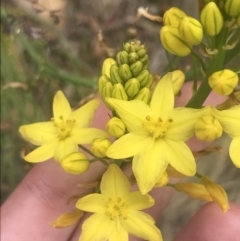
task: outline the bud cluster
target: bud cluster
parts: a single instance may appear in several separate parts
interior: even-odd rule
[[[129,100],[138,99],[148,103],[150,99],[150,88],[152,84],[153,80],[153,76],[149,73],[148,69],[149,65],[149,61],[147,51],[145,47],[140,41],[136,40],[130,43],[125,43],[123,46],[123,50],[119,51],[116,56],[116,59],[108,58],[104,61],[102,69],[102,75],[99,79],[98,88],[102,98],[107,107],[110,109],[112,108],[105,102],[105,97],[111,97],[116,99],[125,100]]]

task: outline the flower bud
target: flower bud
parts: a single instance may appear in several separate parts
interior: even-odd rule
[[[106,131],[107,129],[108,134],[114,137],[118,138],[124,135],[126,131],[126,127],[124,123],[120,118],[114,117],[112,118],[107,122],[106,127]]]
[[[80,174],[88,170],[90,163],[88,159],[83,153],[76,152],[66,155],[61,161],[61,165],[64,170],[69,173],[76,174]]]
[[[98,89],[99,93],[101,93],[103,88],[107,82],[110,82],[110,80],[107,75],[103,74],[105,75],[100,76],[99,80],[98,81]]]
[[[238,0],[228,0],[225,2],[224,9],[225,7],[225,11],[229,16],[233,17],[237,17],[240,13],[240,1]]]
[[[131,52],[130,54],[129,52],[128,59],[130,64],[134,63],[139,59],[139,55],[135,52]]]
[[[158,181],[157,182],[154,187],[162,187],[167,185],[169,180],[167,172],[165,171]]]
[[[228,211],[229,210],[229,206],[227,194],[226,193],[222,186],[219,185],[210,180],[207,176],[203,176],[201,179],[202,184],[204,185],[209,194],[213,200],[215,202],[219,204],[223,211],[224,212]]]
[[[227,95],[231,94],[235,87],[237,86],[238,82],[238,75],[234,72],[233,71],[228,69],[223,69],[225,70],[218,71],[214,73],[208,78],[208,82],[213,91],[220,95]]]
[[[128,64],[129,62],[128,57],[128,53],[125,51],[121,51],[117,53],[116,59],[117,63],[119,66],[123,64]]]
[[[113,109],[105,100],[106,97],[112,97],[112,94],[113,86],[111,82],[107,82],[104,86],[101,93],[102,98],[104,103],[108,109],[113,110]]]
[[[181,18],[187,16],[183,11],[178,8],[174,7],[171,8],[164,13],[163,18],[163,22],[165,26],[178,26],[179,22]]]
[[[136,61],[136,62],[130,65],[130,68],[133,75],[134,76],[138,75],[141,71],[143,66],[143,63],[140,61]]]
[[[116,65],[112,65],[110,69],[110,75],[111,81],[113,84],[120,83],[121,83],[122,85],[123,81],[120,76],[119,73],[119,67]]]
[[[124,81],[125,83],[128,79],[132,78],[132,74],[129,66],[130,65],[124,64],[120,66],[119,70],[119,74],[120,76]]]
[[[205,115],[207,116],[203,116],[198,119],[195,124],[195,132],[198,139],[205,141],[210,142],[218,138],[222,135],[223,129],[221,125],[217,119],[214,116],[210,115]]]
[[[146,53],[144,56],[139,59],[139,61],[140,61],[144,64],[148,64],[149,62],[148,56]]]
[[[102,75],[107,75],[105,76],[110,77],[110,70],[111,66],[115,64],[117,62],[112,58],[108,58],[104,60],[102,67]]]
[[[175,95],[179,92],[185,80],[185,76],[183,72],[179,70],[176,70],[170,73],[171,75],[171,79],[173,84],[173,88],[174,94]]]
[[[144,87],[148,82],[149,75],[150,75],[148,70],[142,70],[144,71],[140,71],[142,72],[138,75],[136,77],[139,82],[141,87]]]
[[[128,100],[128,97],[124,88],[122,84],[118,83],[119,84],[115,84],[113,87],[112,92],[112,98],[123,100]]]
[[[149,74],[149,76],[147,82],[144,87],[150,88],[153,82],[153,78],[152,74]]]
[[[125,43],[123,46],[124,50],[129,53],[131,48],[131,44],[129,43]]]
[[[208,192],[204,186],[205,185],[203,185],[196,183],[176,183],[175,186],[176,190],[184,193],[190,196],[190,197],[200,199],[206,201],[212,201],[212,199]]]
[[[203,9],[201,12],[200,17],[201,22],[204,30],[209,36],[214,36],[218,34],[221,30],[223,26],[223,17],[218,7],[215,3],[216,2],[209,2]]]
[[[139,49],[137,52],[137,53],[140,58],[144,57],[147,53],[146,49],[144,48],[146,47]]]
[[[106,152],[107,150],[111,145],[111,143],[109,139],[105,138],[97,138],[93,140],[91,144],[91,152],[95,155],[93,156],[100,157],[104,157],[106,156]]]
[[[138,92],[140,88],[140,84],[138,80],[136,78],[132,78],[130,79],[125,83],[124,87],[126,91],[127,94],[130,98],[136,95]]]
[[[172,26],[164,26],[160,31],[160,37],[162,44],[165,49],[171,53],[181,57],[189,55],[191,52],[192,46],[184,41],[180,36],[177,28]]]
[[[134,100],[140,100],[146,103],[147,105],[149,102],[151,97],[151,93],[149,88],[145,87],[141,89],[140,90],[134,98]]]
[[[184,17],[180,20],[178,28],[179,34],[186,42],[193,45],[197,45],[201,43],[203,36],[203,31],[201,23],[196,19],[189,17]]]

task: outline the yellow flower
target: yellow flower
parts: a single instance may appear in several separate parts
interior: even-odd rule
[[[128,241],[128,233],[132,234],[145,240],[157,241],[161,241],[162,237],[160,232],[155,225],[155,223],[151,216],[143,212],[139,211],[140,210],[148,208],[154,205],[154,200],[149,194],[143,195],[138,191],[130,192],[130,182],[117,165],[112,164],[104,174],[100,186],[101,194],[96,194],[98,193],[88,195],[78,200],[76,207],[81,210],[94,213],[94,214],[87,219],[83,224],[82,231],[79,241],[88,241],[92,240],[99,241],[103,240],[116,241]]]
[[[21,126],[19,130],[23,137],[35,145],[41,146],[36,149],[24,157],[26,161],[34,163],[45,161],[53,157],[58,161],[61,161],[63,157],[73,152],[78,152],[78,144],[85,144],[90,143],[96,138],[107,137],[107,133],[101,130],[93,128],[88,128],[93,116],[94,112],[97,108],[99,103],[98,100],[93,100],[80,108],[72,112],[70,105],[62,91],[58,91],[54,97],[53,106],[53,117],[51,121],[25,125]]]
[[[226,132],[232,139],[229,149],[229,154],[231,159],[235,165],[236,167],[240,168],[240,107],[239,105],[231,108],[227,110],[220,111],[216,109],[211,110],[216,118],[217,118],[221,125],[225,133]]]
[[[143,194],[149,192],[161,177],[166,169],[168,164],[171,164],[176,170],[185,175],[190,176],[194,175],[196,171],[196,164],[192,153],[184,141],[188,140],[194,133],[194,124],[198,117],[201,116],[203,111],[189,108],[178,108],[174,109],[174,96],[171,76],[167,74],[159,82],[154,92],[149,106],[145,103],[139,100],[125,101],[107,98],[107,101],[116,111],[125,124],[129,132],[113,143],[106,153],[111,158],[119,159],[134,156],[133,161],[133,171],[140,189]]]

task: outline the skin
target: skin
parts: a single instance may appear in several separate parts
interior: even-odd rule
[[[55,229],[51,227],[50,223],[54,221],[61,213],[70,211],[74,209],[74,200],[68,206],[65,201],[77,193],[82,193],[91,192],[91,189],[86,187],[79,187],[78,184],[91,183],[96,182],[101,176],[106,167],[100,163],[94,163],[87,172],[79,176],[75,176],[64,172],[58,163],[52,160],[35,165],[16,189],[3,205],[1,209],[1,241],[15,240],[22,241],[74,241],[78,240],[81,230],[79,226],[89,214],[85,214],[85,217],[78,224],[62,229]],[[225,241],[229,240],[234,241],[239,240],[240,232],[240,206],[233,203],[230,204],[230,209],[225,215],[215,203],[208,203],[202,207],[182,230],[175,237],[174,241],[214,241],[212,240]],[[150,194],[155,198],[156,205],[146,210],[156,221],[160,217],[162,213],[174,194],[174,189],[167,187],[159,189],[154,189]],[[94,127],[104,128],[107,118],[105,106],[102,103],[95,115],[93,122]],[[203,145],[195,140],[190,140],[191,148]],[[219,103],[219,99],[215,97],[208,100],[212,104]],[[130,166],[124,166],[124,171],[128,176],[130,172]],[[189,90],[189,84],[184,86],[183,92]],[[178,101],[183,105],[186,101],[182,97]],[[135,237],[131,237],[130,240],[134,241],[141,240]]]

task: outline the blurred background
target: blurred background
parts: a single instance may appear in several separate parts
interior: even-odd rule
[[[18,129],[20,125],[49,120],[52,116],[52,99],[57,90],[63,90],[70,102],[72,107],[76,108],[83,103],[97,91],[97,80],[101,73],[101,66],[104,59],[115,54],[121,48],[123,43],[137,38],[147,45],[150,62],[150,69],[152,73],[161,74],[167,70],[169,60],[174,62],[177,57],[167,56],[159,41],[159,30],[162,24],[142,18],[137,21],[137,8],[142,7],[148,7],[150,13],[162,16],[166,10],[172,6],[179,7],[191,16],[198,16],[198,1],[187,0],[183,1],[175,0],[117,0],[113,1],[107,0],[7,0],[2,0],[1,9],[1,155],[1,204],[8,197],[27,172],[31,169],[32,165],[23,161],[22,156],[33,147],[21,138]],[[228,151],[229,139],[223,137],[212,145],[219,145],[223,146],[222,154],[214,153],[204,158],[200,163],[200,172],[207,173],[213,180],[218,182],[225,187],[229,195],[229,199],[240,204],[240,171],[234,167],[228,157]],[[189,219],[204,202],[189,199],[182,194],[176,194],[159,223],[161,229],[166,240],[171,240],[174,235]],[[189,72],[189,58],[184,58],[177,67]]]

